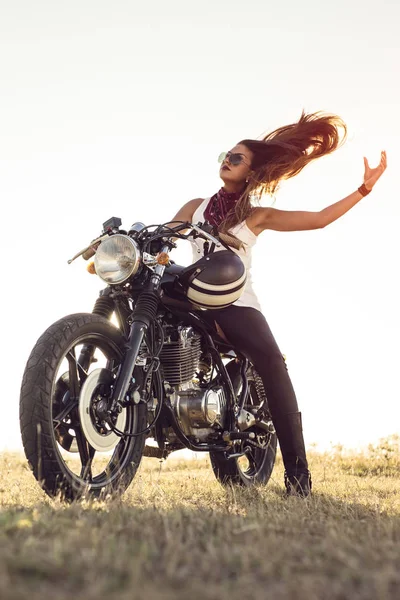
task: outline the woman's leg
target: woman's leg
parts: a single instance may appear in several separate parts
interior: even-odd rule
[[[297,399],[288,372],[285,361],[265,318],[260,311],[250,307],[233,306],[223,309],[209,312],[207,317],[212,318],[219,324],[228,339],[237,349],[248,357],[256,368],[262,379],[272,417],[277,434],[283,458],[286,473],[287,487],[303,479],[299,492],[309,493],[306,481],[309,482],[309,473],[302,431],[301,415],[298,410]]]

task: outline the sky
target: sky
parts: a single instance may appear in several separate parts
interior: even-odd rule
[[[126,227],[136,221],[165,223],[188,199],[211,196],[219,187],[217,156],[244,138],[252,138],[298,119],[303,109],[309,112],[320,110],[340,115],[350,128],[347,143],[332,155],[314,162],[295,178],[282,185],[274,200],[276,208],[291,210],[320,210],[352,192],[362,183],[364,155],[374,167],[383,148],[388,152],[388,169],[371,194],[338,221],[319,231],[280,233],[265,230],[254,248],[253,277],[262,308],[287,362],[303,416],[306,443],[325,448],[337,444],[353,447],[376,442],[379,438],[400,432],[399,347],[398,223],[400,215],[397,173],[399,169],[400,44],[398,34],[400,7],[397,1],[340,0],[336,2],[231,0],[107,1],[0,0],[0,193],[2,212],[2,308],[3,420],[0,448],[20,449],[18,410],[20,382],[30,352],[40,334],[57,319],[75,312],[90,312],[103,282],[87,273],[83,260],[67,265],[67,260],[101,232],[101,225],[110,216],[120,216]],[[184,265],[190,263],[190,248],[180,246],[173,258]]]

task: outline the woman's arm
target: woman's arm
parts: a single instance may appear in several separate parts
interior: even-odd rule
[[[363,198],[362,194],[357,191],[339,201],[318,212],[302,211],[288,211],[271,208],[272,207],[257,209],[261,212],[257,215],[258,221],[254,225],[256,235],[267,229],[278,231],[292,231],[313,230],[322,228],[336,220],[347,212]]]
[[[252,228],[257,235],[263,230],[268,229],[279,231],[295,231],[319,229],[325,227],[345,214],[363,198],[362,194],[357,190],[348,196],[318,212],[298,211],[286,211],[273,208],[259,208],[254,211],[254,217],[250,217],[249,221]],[[370,191],[385,170],[387,165],[386,153],[384,150],[381,154],[381,161],[377,168],[371,169],[366,158],[364,158],[365,169],[364,178],[364,185]]]
[[[191,222],[195,211],[205,199],[201,198],[197,198],[189,201],[184,205],[180,209],[176,214],[172,220],[173,221],[186,221]],[[171,222],[166,224],[166,226],[170,225],[173,227],[179,224]],[[185,233],[189,230],[187,229],[181,231],[181,233]],[[177,239],[176,237],[171,239]]]
[[[173,219],[173,221],[187,221],[191,222],[194,213],[204,199],[202,198],[197,198],[187,202],[186,204],[182,206]]]

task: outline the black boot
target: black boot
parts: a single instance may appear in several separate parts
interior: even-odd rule
[[[297,496],[306,497],[311,494],[312,482],[310,473],[307,469],[307,472],[301,473],[297,475],[288,475],[285,470],[284,481],[286,489],[286,496]]]
[[[275,418],[274,423],[277,434],[285,469],[285,480],[286,494],[289,496],[298,496],[305,497],[310,495],[312,486],[311,479],[311,475],[308,467],[302,429],[301,412],[295,412]]]

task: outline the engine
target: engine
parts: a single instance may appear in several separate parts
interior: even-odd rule
[[[226,400],[224,392],[222,388],[218,387],[202,389],[194,385],[188,389],[176,390],[171,399],[179,423],[184,433],[188,436],[193,436],[200,441],[205,441],[214,430],[222,429],[226,408]]]
[[[170,399],[178,421],[185,435],[204,442],[212,432],[223,427],[226,410],[226,398],[223,388],[205,383],[200,384],[195,377],[196,372],[202,368],[201,336],[191,327],[166,327],[164,344],[160,356],[160,360],[165,382],[168,382],[173,390]]]
[[[160,360],[162,367],[165,380],[172,386],[179,386],[192,381],[195,373],[199,367],[199,363],[201,354],[201,336],[191,327],[175,327],[167,326],[164,335],[164,344],[160,354]]]

